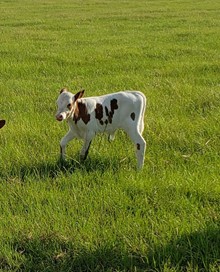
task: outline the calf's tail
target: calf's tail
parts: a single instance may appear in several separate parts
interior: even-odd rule
[[[138,125],[139,131],[142,135],[144,128],[144,119],[145,113],[147,102],[146,97],[143,93],[139,92],[139,93],[141,97],[142,103],[141,102],[140,116]]]

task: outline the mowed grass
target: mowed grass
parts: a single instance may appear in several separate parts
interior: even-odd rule
[[[7,124],[0,132],[0,271],[201,271],[219,271],[220,261],[220,106],[219,51],[220,3],[216,1],[185,1],[179,0],[135,1],[93,0],[87,1],[67,0],[27,1],[1,1],[1,44],[0,119],[6,119]],[[99,136],[93,141],[88,158],[84,163],[79,164],[79,153],[82,143],[76,139],[70,143],[67,150],[67,161],[63,166],[59,162],[59,141],[68,129],[67,124],[55,122],[56,102],[60,89],[65,86],[75,93],[84,87],[86,96],[99,95],[120,90],[135,89],[142,91],[148,99],[144,136],[147,142],[145,166],[142,171],[137,172],[133,145],[122,131],[118,131],[115,141],[109,144],[105,135]]]

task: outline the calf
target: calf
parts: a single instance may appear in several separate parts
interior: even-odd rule
[[[5,120],[0,120],[0,128],[2,128],[5,124],[6,123]]]
[[[82,98],[84,94],[84,90],[81,91],[74,95],[65,88],[60,91],[60,94],[57,100],[58,110],[56,116],[57,121],[62,121],[66,119],[69,125],[69,131],[61,140],[60,144],[61,158],[65,159],[65,149],[68,142],[75,138],[83,139],[84,143],[80,155],[80,159],[86,159],[89,149],[92,140],[96,134],[106,132],[109,136],[109,140],[113,140],[115,131],[118,129],[123,129],[128,135],[136,147],[136,152],[138,168],[142,168],[144,162],[144,158],[146,143],[142,135],[144,127],[144,116],[146,105],[146,98],[143,93],[136,91],[126,91],[109,94],[101,96]]]

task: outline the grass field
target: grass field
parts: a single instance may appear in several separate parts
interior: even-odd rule
[[[137,0],[118,1],[114,0],[44,0],[0,0],[1,18],[0,119],[6,119],[7,124],[0,132],[0,271],[98,271],[219,271],[220,263],[220,60],[220,2],[212,0],[185,1],[181,0]],[[91,146],[88,159],[82,164],[78,163],[79,153],[82,143],[75,139],[67,148],[67,161],[64,166],[59,163],[59,141],[67,131],[67,124],[55,122],[56,102],[60,89],[65,86],[75,93],[84,87],[86,96],[99,95],[120,90],[133,89],[142,91],[148,99],[148,107],[146,112],[144,136],[147,142],[145,165],[142,171],[137,172],[133,145],[122,131],[117,132],[115,142],[109,144],[105,135],[97,136]]]

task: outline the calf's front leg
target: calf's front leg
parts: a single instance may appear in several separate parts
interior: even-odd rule
[[[70,129],[67,134],[61,139],[60,146],[60,156],[61,160],[65,160],[65,156],[66,146],[70,140],[71,141],[74,137],[74,135],[72,131]]]
[[[87,157],[91,143],[93,138],[94,138],[95,134],[93,133],[87,133],[87,134],[85,138],[84,144],[81,151],[80,155],[80,159],[83,160],[85,160]]]

